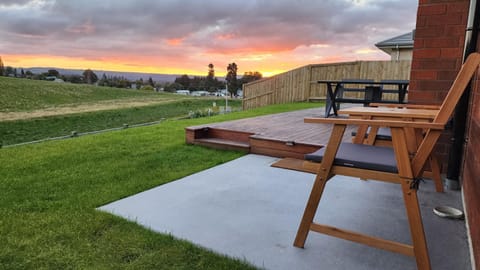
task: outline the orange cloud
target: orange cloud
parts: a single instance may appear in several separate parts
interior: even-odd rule
[[[216,59],[214,63],[217,76],[225,76],[228,63],[235,62],[239,64],[238,76],[247,71],[259,71],[265,76],[271,76],[288,70],[297,67],[299,64],[289,63],[284,63],[285,59],[279,59],[271,54],[272,61],[262,61],[256,58],[258,57],[262,58],[267,56],[254,54],[250,56],[245,56],[244,60],[239,58],[235,59],[228,57],[217,57],[204,55],[206,58],[199,59],[197,62],[193,62],[188,65],[174,60],[169,61],[161,60],[162,66],[155,66],[155,61],[143,59],[136,57],[105,57],[94,60],[90,59],[70,57],[43,55],[2,55],[2,60],[6,66],[10,66],[27,68],[34,67],[51,67],[71,69],[85,69],[128,72],[153,73],[174,74],[206,75],[207,71],[206,66],[210,61],[205,59]]]
[[[222,35],[217,35],[215,38],[215,39],[220,40],[230,40],[236,37],[235,36],[234,34],[220,34]]]
[[[90,60],[82,58],[42,55],[2,55],[2,60],[6,66],[11,66],[28,68],[31,67],[51,67],[73,69],[85,69],[89,68],[95,70],[132,72],[157,73],[172,74],[183,74],[185,73],[192,74],[199,73],[193,70],[187,68],[165,67],[158,67],[135,62],[135,58],[105,58],[97,60]],[[170,64],[166,63],[166,67]]]
[[[184,38],[174,38],[172,39],[167,39],[166,42],[168,45],[173,46],[178,46],[182,44],[184,40]]]

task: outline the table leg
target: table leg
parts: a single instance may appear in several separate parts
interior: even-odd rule
[[[330,111],[332,110],[333,107],[334,113],[336,116],[335,100],[335,96],[332,87],[331,83],[327,83],[327,92],[325,108],[325,116],[327,119],[330,115]]]
[[[405,103],[406,90],[408,86],[408,84],[399,84],[398,87],[399,94],[398,95],[399,100],[399,104]]]

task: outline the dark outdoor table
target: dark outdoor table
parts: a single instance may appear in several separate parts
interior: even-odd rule
[[[405,103],[405,98],[409,82],[408,80],[384,80],[377,82],[371,80],[357,79],[347,80],[320,80],[316,82],[326,84],[327,88],[327,97],[326,104],[325,117],[330,116],[330,111],[333,109],[334,116],[338,116],[336,103],[340,102],[341,98],[338,97],[339,90],[347,84],[365,85],[365,88],[372,87],[374,92],[373,95],[375,97],[379,97],[381,93],[377,91],[385,93],[398,93],[398,103]],[[396,85],[398,86],[397,90],[387,90],[381,89],[383,85]],[[372,102],[376,102],[381,103],[381,100],[372,100]]]

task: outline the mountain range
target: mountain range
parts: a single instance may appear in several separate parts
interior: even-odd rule
[[[134,81],[140,79],[147,80],[151,77],[153,81],[160,82],[173,82],[176,78],[182,76],[179,74],[166,74],[148,73],[126,72],[111,71],[97,70],[93,70],[99,79],[104,73],[108,77],[112,76],[123,77],[131,81]],[[62,75],[81,75],[86,70],[76,69],[69,69],[49,67],[33,67],[29,68],[24,68],[25,72],[28,70],[35,74],[45,73],[49,70],[54,69],[58,71]],[[222,77],[216,77],[223,82],[224,78]],[[191,77],[194,75],[188,75]]]

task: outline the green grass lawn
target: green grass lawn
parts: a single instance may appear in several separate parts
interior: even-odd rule
[[[163,118],[186,117],[190,111],[204,110],[211,107],[214,100],[220,107],[221,101],[217,99],[211,99],[199,98],[197,99],[185,99],[154,105],[111,110],[54,116],[36,118],[24,120],[10,121],[6,121],[0,122],[0,142],[4,145],[8,145],[67,135],[71,134],[72,131],[82,132],[102,130],[110,128],[121,127],[125,124],[131,125],[136,124],[157,121]],[[241,100],[231,100],[228,105],[235,109],[240,109],[241,105]]]
[[[17,147],[0,149],[0,184],[2,192],[0,198],[0,269],[253,269],[248,264],[218,255],[167,235],[155,233],[133,223],[103,212],[95,211],[97,207],[139,192],[174,180],[239,157],[242,153],[217,150],[184,144],[184,128],[188,126],[319,106],[315,104],[302,103],[272,106],[255,110],[189,120],[168,120],[158,125],[124,130],[59,141],[54,141]]]
[[[178,95],[163,93],[157,93],[149,91],[144,91],[123,89],[106,87],[99,87],[82,84],[61,83],[4,77],[0,77],[0,112],[6,112],[29,111],[67,105],[76,105],[92,103],[102,101],[128,99],[135,100],[156,99],[160,100],[165,99],[182,99],[188,97]]]

